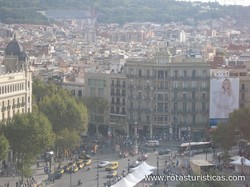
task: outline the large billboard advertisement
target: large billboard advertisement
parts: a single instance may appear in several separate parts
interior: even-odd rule
[[[230,78],[221,77],[217,78],[212,78],[210,81],[210,124],[211,126],[215,126],[219,123],[228,119],[230,113],[239,108],[239,78]]]

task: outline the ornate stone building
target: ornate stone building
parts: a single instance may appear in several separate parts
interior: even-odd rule
[[[32,73],[29,66],[28,57],[24,51],[22,46],[15,38],[11,41],[10,41],[6,47],[5,52],[4,59],[0,68],[0,106],[1,110],[0,121],[4,121],[12,118],[15,114],[20,113],[28,113],[32,111]]]

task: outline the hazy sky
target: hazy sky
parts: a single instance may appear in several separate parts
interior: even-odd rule
[[[193,2],[195,1],[210,2],[217,2],[221,4],[230,5],[237,5],[250,6],[250,0],[181,0],[184,1],[189,1]]]

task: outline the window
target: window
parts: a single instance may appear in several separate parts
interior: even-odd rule
[[[120,96],[120,89],[116,89],[116,95],[119,96]]]
[[[187,75],[187,70],[184,70],[183,74],[183,78],[184,76],[186,79]]]
[[[114,95],[114,89],[112,87],[111,91],[111,95]]]
[[[192,87],[193,89],[196,88],[196,82],[192,82]]]
[[[116,107],[116,113],[120,113],[120,108],[118,107]]]
[[[187,98],[187,93],[183,93],[183,99],[186,100]]]
[[[206,78],[207,74],[207,71],[205,70],[203,70],[203,78]]]
[[[192,112],[195,112],[196,110],[196,103],[194,102],[192,102]]]
[[[127,113],[125,112],[125,108],[122,108],[122,114],[123,114]]]
[[[202,82],[201,86],[203,90],[205,87],[206,89],[206,82]]]
[[[196,122],[196,117],[195,113],[192,117],[192,123],[195,124]]]
[[[162,70],[158,70],[158,79],[163,79],[164,77],[164,71]]]
[[[147,70],[147,78],[151,77],[150,76],[150,70]]]
[[[192,78],[195,78],[196,76],[196,70],[192,70]]]
[[[177,111],[178,109],[178,103],[174,103],[174,111]]]
[[[195,99],[196,95],[194,91],[192,93],[192,99]]]
[[[165,70],[165,78],[169,77],[168,76],[168,72],[169,71]]]
[[[141,77],[142,76],[142,72],[139,68],[139,77]]]
[[[126,96],[126,91],[124,90],[122,90],[122,96]]]
[[[92,87],[90,89],[90,95],[92,96],[96,96],[95,92],[96,90],[96,88]]]
[[[163,112],[163,103],[158,103],[157,106],[157,112]]]
[[[113,79],[111,85],[114,86],[114,81]]]
[[[187,82],[183,82],[183,88],[185,88],[183,89],[188,88],[188,83]]]
[[[202,93],[202,99],[206,99],[206,93]]]
[[[244,91],[245,89],[245,84],[242,84],[241,86],[241,90]]]
[[[163,94],[158,94],[157,96],[157,100],[163,100]]]
[[[187,112],[187,103],[183,103],[183,112]]]
[[[205,112],[206,110],[206,103],[204,102],[202,102],[202,112]]]
[[[244,102],[245,100],[245,93],[241,93],[241,98]]]
[[[173,88],[176,88],[174,89],[178,88],[178,82],[174,82],[173,84]]]
[[[168,103],[165,103],[165,112],[168,112]]]
[[[174,78],[178,78],[178,71],[176,69],[174,72]]]
[[[120,104],[120,98],[116,98],[116,104]]]
[[[141,98],[142,98],[142,94],[140,90],[138,93],[138,97]]]
[[[175,90],[174,92],[174,98],[177,99],[178,95],[178,94]]]
[[[82,97],[82,90],[78,90],[78,97]]]

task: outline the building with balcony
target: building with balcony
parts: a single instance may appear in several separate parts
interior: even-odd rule
[[[172,57],[167,48],[163,47],[158,49],[153,58],[149,59],[150,58],[129,59],[124,67],[127,78],[127,114],[129,134],[133,133],[135,128],[137,128],[139,136],[147,136],[151,137],[156,136],[165,136],[170,139],[174,138],[178,139],[188,135],[190,130],[192,131],[192,139],[199,140],[203,138],[208,128],[209,116],[209,70],[210,70],[209,65],[201,59],[181,57]]]

